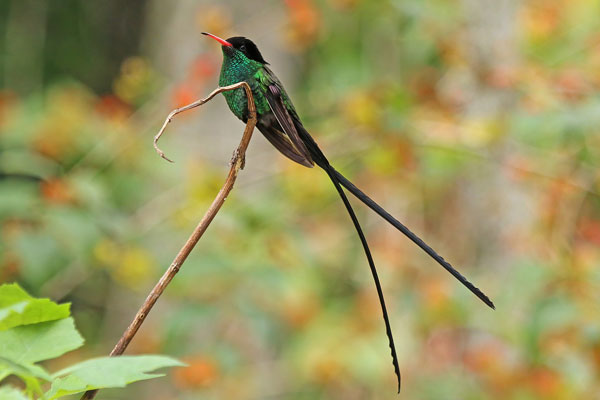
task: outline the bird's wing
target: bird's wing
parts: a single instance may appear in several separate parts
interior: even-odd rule
[[[302,156],[311,166],[314,164],[309,151],[299,135],[295,125],[294,120],[284,102],[281,84],[271,71],[266,68],[262,77],[261,82],[265,87],[265,96],[274,115],[293,148],[294,152]]]
[[[281,91],[277,85],[272,84],[267,87],[266,96],[268,102],[276,118],[283,130],[287,135],[298,153],[305,157],[307,160],[311,160],[311,156],[303,141],[300,138],[291,116],[285,106],[281,95]]]
[[[257,126],[260,131],[271,144],[285,156],[295,162],[307,167],[312,168],[314,164],[311,159],[307,159],[302,155],[296,151],[296,149],[286,134],[278,129],[279,127],[277,122],[274,116],[272,116],[274,124],[276,127],[270,124],[265,124],[259,123]]]

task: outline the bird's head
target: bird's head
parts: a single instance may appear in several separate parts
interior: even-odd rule
[[[210,33],[202,32],[202,34],[210,37],[219,42],[222,46],[224,57],[245,57],[246,59],[253,60],[262,64],[268,64],[262,56],[256,45],[249,39],[241,36],[231,37],[226,40]]]

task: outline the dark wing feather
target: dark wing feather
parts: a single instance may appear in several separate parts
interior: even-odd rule
[[[274,115],[293,146],[297,153],[303,156],[312,166],[313,162],[311,156],[303,141],[301,139],[296,128],[292,117],[285,106],[281,94],[281,89],[276,84],[272,84],[267,87],[267,90],[265,96]]]
[[[265,124],[259,123],[257,126],[265,138],[279,151],[285,156],[295,162],[307,167],[312,168],[314,164],[311,159],[306,158],[297,152],[295,148],[285,133],[284,133],[272,126],[274,125],[278,125],[276,120],[274,124]]]

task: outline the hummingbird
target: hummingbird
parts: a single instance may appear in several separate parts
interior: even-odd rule
[[[257,127],[267,140],[286,157],[299,164],[311,168],[317,165],[328,175],[340,197],[351,219],[363,247],[375,284],[380,304],[392,358],[392,362],[397,379],[399,393],[401,386],[401,375],[388,314],[383,293],[375,265],[368,243],[355,213],[343,189],[345,189],[400,231],[443,267],[468,289],[488,306],[495,310],[493,302],[479,289],[469,281],[420,238],[352,183],[332,166],[313,138],[305,128],[281,82],[269,67],[255,43],[246,37],[237,36],[224,39],[206,32],[201,33],[221,43],[223,61],[218,84],[223,87],[244,81],[248,83],[252,91],[257,113]],[[246,123],[249,117],[247,97],[243,88],[223,93],[229,108],[237,118]]]

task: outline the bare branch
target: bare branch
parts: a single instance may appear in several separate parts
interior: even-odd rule
[[[245,89],[248,102],[249,117],[240,143],[234,152],[231,160],[229,172],[224,184],[211,205],[187,241],[177,255],[172,263],[149,294],[132,321],[111,352],[109,356],[117,356],[123,353],[137,332],[155,303],[179,270],[220,209],[234,185],[239,170],[244,168],[245,154],[257,122],[255,103],[250,86],[245,82],[240,82],[233,85],[218,88],[205,98],[180,108],[174,110],[170,113],[158,134],[154,137],[154,146],[159,155],[166,160],[170,161],[158,147],[156,143],[173,117],[179,113],[203,105],[219,93],[237,89],[241,87]],[[92,400],[99,390],[86,391],[80,400]]]
[[[243,82],[241,82],[229,86],[223,87],[219,87],[209,94],[206,98],[198,100],[180,108],[175,109],[169,113],[160,130],[154,138],[153,144],[155,149],[160,156],[167,161],[172,162],[158,146],[158,141],[164,132],[167,126],[177,114],[195,108],[204,104],[209,101],[213,98],[218,94],[227,91],[233,90],[241,87]],[[251,89],[246,89],[247,96],[250,96],[249,99],[253,99],[251,92],[247,92]]]

